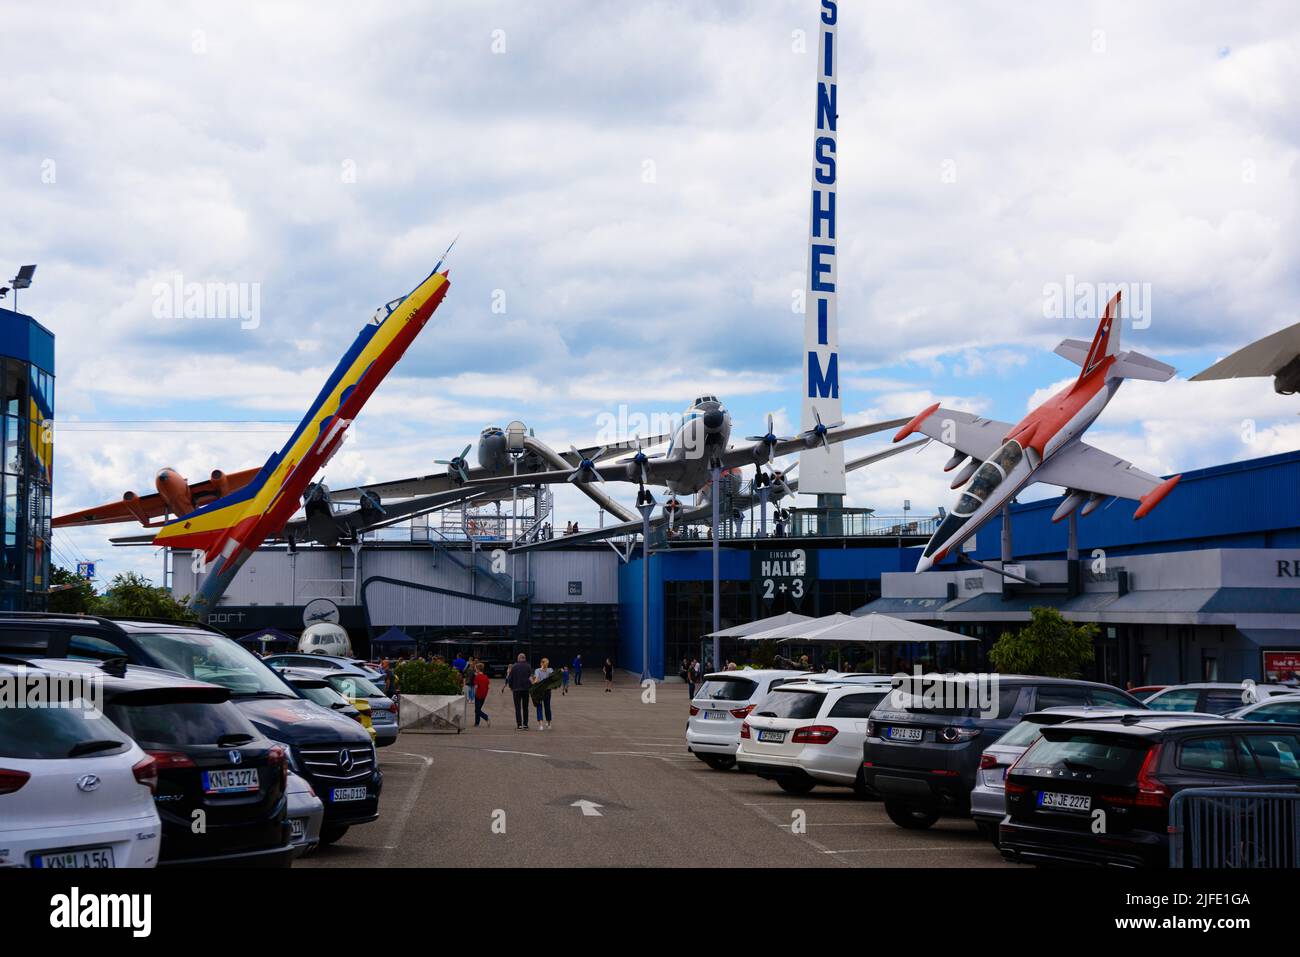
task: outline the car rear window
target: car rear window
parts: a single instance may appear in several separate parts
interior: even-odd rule
[[[384,692],[367,679],[353,675],[331,675],[326,679],[333,689],[348,698],[367,697],[385,697]]]
[[[237,706],[229,702],[204,703],[121,704],[110,701],[105,711],[115,724],[145,747],[170,746],[213,745],[232,736],[257,737],[257,732]]]
[[[1179,768],[1192,771],[1235,774],[1238,770],[1233,738],[1229,735],[1218,736],[1189,739],[1181,745],[1177,763]]]
[[[840,717],[847,718],[867,718],[876,705],[884,698],[886,692],[881,691],[845,695],[835,702],[827,717],[834,718]]]
[[[62,759],[81,756],[94,757],[121,753],[130,748],[131,741],[111,722],[96,712],[80,707],[7,708],[0,708],[0,758],[33,759]]]
[[[1194,689],[1178,689],[1158,693],[1146,701],[1147,707],[1153,710],[1164,711],[1195,711],[1199,693]]]
[[[1043,728],[1048,722],[1022,720],[996,741],[999,746],[1028,747],[1040,737]]]
[[[757,687],[757,683],[753,680],[744,678],[717,678],[706,680],[697,694],[697,698],[719,701],[748,701]]]
[[[817,717],[826,696],[824,692],[805,691],[781,688],[774,691],[755,709],[755,716],[800,719]]]
[[[1206,712],[1214,714],[1225,714],[1238,709],[1251,702],[1246,700],[1242,690],[1236,689],[1222,689],[1207,691],[1203,708]]]
[[[1051,771],[1080,772],[1094,775],[1101,780],[1119,780],[1130,781],[1134,779],[1149,748],[1146,742],[1102,735],[1088,732],[1067,732],[1063,735],[1053,734],[1052,738],[1042,737],[1028,749],[1016,766],[1016,771],[1032,771],[1042,769]]]

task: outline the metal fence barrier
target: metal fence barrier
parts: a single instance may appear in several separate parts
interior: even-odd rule
[[[1300,786],[1279,786],[1188,788],[1173,794],[1169,809],[1169,865],[1175,868],[1300,868]]]

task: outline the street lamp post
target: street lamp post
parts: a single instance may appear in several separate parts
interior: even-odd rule
[[[713,671],[721,670],[720,659],[720,648],[721,640],[717,633],[720,629],[720,583],[719,519],[721,470],[720,463],[715,460],[712,469],[711,505],[712,511],[712,585],[713,589],[712,608],[713,653]]]
[[[644,494],[638,496],[637,508],[643,518],[642,563],[642,656],[643,666],[641,678],[643,682],[651,677],[648,666],[649,644],[649,600],[650,596],[649,573],[649,554],[650,518],[656,506],[652,493],[643,490]]]

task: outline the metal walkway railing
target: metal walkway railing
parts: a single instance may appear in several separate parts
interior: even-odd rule
[[[1176,868],[1300,868],[1300,786],[1263,786],[1185,789],[1174,794],[1169,806],[1169,864]]]

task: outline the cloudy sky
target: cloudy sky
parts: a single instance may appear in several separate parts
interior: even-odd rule
[[[699,391],[719,392],[745,435],[773,411],[780,428],[798,420],[802,316],[791,312],[792,292],[803,287],[816,66],[798,33],[816,34],[816,1],[462,3],[73,5],[28,6],[10,29],[1,79],[7,108],[0,148],[0,235],[11,263],[38,262],[37,279],[20,304],[57,333],[56,512],[151,489],[155,470],[170,464],[191,478],[260,464],[282,442],[355,332],[379,304],[409,290],[457,233],[449,299],[364,412],[326,477],[333,486],[426,473],[490,424],[521,418],[558,447],[594,439],[601,414],[675,414]],[[1052,289],[1123,281],[1144,292],[1145,314],[1124,329],[1124,344],[1176,365],[1172,383],[1128,383],[1094,428],[1091,440],[1159,474],[1300,448],[1298,408],[1263,380],[1188,384],[1187,377],[1243,343],[1300,320],[1300,109],[1300,12],[1293,3],[844,3],[840,30],[839,307],[844,410],[851,419],[911,415],[934,400],[1014,421],[1074,371],[1050,350],[1062,337],[1089,338],[1096,312],[1053,309]],[[887,513],[949,504],[943,449],[932,447],[851,476],[851,500]],[[256,322],[235,315],[188,318],[159,292],[177,282],[234,283],[257,299]],[[100,559],[101,575],[132,566],[156,575],[162,563],[152,549],[115,550],[94,530],[55,535],[58,560]],[[566,491],[560,517],[594,522],[591,504]]]

